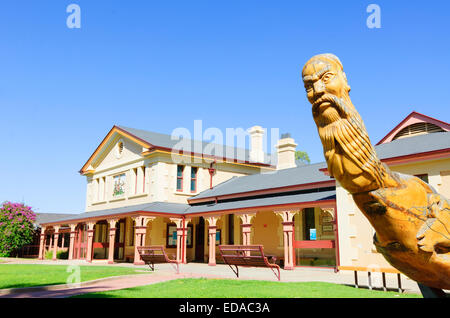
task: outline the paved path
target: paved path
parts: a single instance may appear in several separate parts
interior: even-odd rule
[[[118,277],[113,279],[103,280],[89,284],[89,286],[81,287],[77,287],[59,290],[49,290],[29,291],[0,296],[0,298],[64,298],[87,293],[98,292],[121,289],[134,287],[153,284],[159,282],[163,282],[175,279],[186,278],[195,278],[206,277],[208,276],[185,273],[177,274],[167,274],[164,273],[160,274],[144,274],[134,275],[134,277],[126,276],[128,277]],[[210,278],[215,278],[211,276]]]
[[[71,296],[86,293],[119,289],[141,286],[175,279],[184,278],[215,278],[236,279],[235,275],[227,265],[208,266],[207,264],[189,263],[180,266],[180,274],[176,274],[173,269],[169,264],[157,264],[155,273],[149,274],[141,274],[134,276],[119,277],[99,280],[80,287],[61,290],[54,290],[26,291],[22,293],[17,293],[1,296],[0,297],[46,297],[58,298]],[[350,285],[354,285],[354,279],[353,272],[349,271],[343,271],[336,273],[332,270],[327,269],[301,268],[297,268],[294,270],[281,270],[281,282],[307,282],[316,281]],[[275,275],[268,268],[240,268],[240,280],[261,280],[276,281]],[[23,260],[15,260],[7,259],[8,263],[21,264],[85,265],[88,266],[104,266],[106,262],[95,262],[91,264],[81,261],[69,261],[65,260],[51,261]],[[407,292],[420,293],[417,284],[408,278],[402,275],[402,286]],[[397,276],[393,274],[386,274],[387,287],[394,290],[397,286]],[[372,273],[372,285],[381,287],[381,274],[379,273]],[[367,286],[368,282],[367,275],[360,272],[358,281],[361,286]],[[127,263],[108,265],[109,266],[124,266],[136,268],[149,268],[146,266],[137,266]]]

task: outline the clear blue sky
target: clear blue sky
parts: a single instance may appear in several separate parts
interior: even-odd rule
[[[175,127],[193,128],[193,120],[203,119],[203,127],[234,128],[241,127],[245,129],[257,124],[267,128],[280,128],[280,132],[290,132],[301,148],[308,152],[313,162],[323,161],[322,149],[299,74],[303,64],[314,54],[332,52],[341,57],[352,91],[350,96],[364,119],[372,141],[376,142],[413,110],[446,121],[450,121],[450,104],[448,99],[450,66],[449,16],[450,6],[448,1],[265,1],[258,0],[172,1],[107,1],[93,0],[13,1],[0,2],[0,94],[2,150],[0,158],[1,171],[0,200],[24,201],[38,212],[78,213],[84,211],[86,182],[78,171],[114,124],[146,129],[170,134]],[[81,29],[69,29],[66,25],[66,6],[76,2],[81,8]],[[381,6],[381,29],[368,29],[366,8],[371,2]]]

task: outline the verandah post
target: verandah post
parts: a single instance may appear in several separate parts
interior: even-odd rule
[[[135,222],[135,227],[134,225],[135,232],[134,247],[135,245],[134,251],[135,249],[133,265],[143,265],[145,264],[140,258],[138,247],[141,246],[142,232],[142,227],[143,217],[140,216],[132,218]]]
[[[88,238],[87,245],[86,261],[88,262],[92,262],[93,254],[93,243],[94,229],[96,222],[88,222],[87,225],[88,228],[87,233]]]
[[[284,246],[284,270],[294,270],[294,257],[293,238],[294,224],[293,220],[294,216],[298,211],[293,211],[287,210],[289,211],[275,211],[276,214],[282,218],[282,222],[284,239],[283,238]]]
[[[131,218],[135,221],[135,248],[134,265],[143,265],[146,263],[145,262],[141,260],[140,255],[138,249],[138,247],[146,245],[145,244],[145,239],[147,231],[147,224],[149,221],[153,221],[156,217],[146,216],[139,216]]]
[[[52,260],[56,261],[57,257],[56,259],[58,247],[59,234],[59,230],[60,226],[54,226],[54,236],[53,247],[53,251]]]
[[[184,218],[182,223],[183,229],[183,242],[182,257],[183,263],[186,264],[187,262],[187,228],[188,230],[187,224],[192,221],[191,220],[190,218]]]
[[[177,218],[170,218],[170,221],[175,223],[177,228],[177,245],[176,260],[179,262],[184,262],[183,249],[182,244],[183,246],[183,234],[182,221],[184,220]]]
[[[118,219],[110,219],[109,221],[108,219],[109,227],[109,239],[108,260],[108,264],[113,264],[114,262],[114,250],[115,240],[116,228],[116,224],[118,221]]]
[[[238,214],[242,221],[241,225],[243,238],[242,245],[251,245],[251,228],[252,226],[251,221],[254,216],[256,216],[256,211],[255,213],[239,214]],[[249,253],[250,252],[245,252],[248,257]]]
[[[39,255],[38,259],[41,260],[45,259],[44,258],[45,242],[46,235],[45,234],[46,227],[42,227],[41,229],[40,240]]]
[[[209,225],[208,229],[209,237],[209,260],[208,265],[211,266],[216,266],[216,248],[215,244],[216,240],[216,236],[217,230],[216,232],[217,227],[216,224],[219,218],[219,216],[210,216],[212,217],[207,217],[206,220],[207,220]]]
[[[70,234],[69,250],[69,254],[68,259],[71,260],[73,259],[75,241],[76,233],[76,228],[77,224],[70,224],[71,231]]]

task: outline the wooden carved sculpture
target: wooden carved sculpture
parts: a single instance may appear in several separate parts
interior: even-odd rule
[[[378,252],[382,253],[389,263],[410,278],[418,282],[421,289],[426,286],[436,289],[450,289],[450,202],[429,185],[418,178],[394,172],[380,161],[370,141],[362,119],[353,105],[349,96],[350,87],[340,61],[334,54],[320,54],[311,58],[304,66],[302,76],[308,99],[312,106],[313,117],[317,126],[329,172],[347,191],[351,193],[356,204],[367,218],[376,231],[374,242]]]

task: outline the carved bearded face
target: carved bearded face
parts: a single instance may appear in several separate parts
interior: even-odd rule
[[[337,57],[331,54],[321,54],[313,57],[304,65],[302,76],[308,99],[312,106],[312,112],[324,150],[324,155],[327,162],[330,175],[335,177],[349,192],[354,193],[363,189],[374,189],[383,185],[384,168],[379,165],[377,156],[368,136],[364,123],[350,100],[349,93],[350,89],[341,63]]]
[[[339,119],[339,117],[346,117],[345,114],[349,107],[352,107],[349,95],[350,88],[345,75],[339,62],[333,60],[325,55],[319,55],[309,60],[305,65],[302,72],[302,76],[308,100],[312,105],[312,109],[314,118],[322,127]]]

